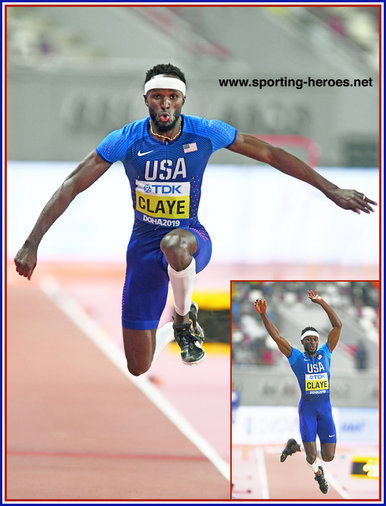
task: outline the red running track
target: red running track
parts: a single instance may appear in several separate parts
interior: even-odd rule
[[[9,501],[134,500],[225,500],[230,498],[230,484],[217,469],[134,384],[129,381],[39,287],[37,275],[31,283],[17,276],[8,272],[7,305],[6,378],[6,478],[5,499]]]

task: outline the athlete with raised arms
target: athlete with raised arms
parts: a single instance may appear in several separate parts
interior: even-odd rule
[[[320,489],[325,495],[328,491],[328,485],[324,477],[323,467],[318,465],[317,456],[327,463],[334,459],[337,439],[330,400],[330,370],[331,354],[338,342],[342,326],[341,322],[333,310],[317,293],[310,290],[308,294],[310,300],[324,309],[332,326],[327,338],[327,342],[318,349],[319,335],[315,327],[307,327],[301,331],[301,342],[304,348],[304,353],[293,347],[282,337],[277,329],[269,319],[266,313],[266,301],[260,299],[255,302],[255,306],[268,333],[276,343],[280,351],[286,356],[293,371],[297,378],[301,391],[301,398],[298,406],[300,430],[303,444],[298,444],[295,439],[289,439],[280,457],[280,461],[284,462],[288,456],[300,451],[305,452],[307,462],[315,474]],[[321,448],[317,451],[316,440],[317,434],[320,440]]]
[[[234,127],[220,121],[180,114],[185,101],[186,87],[185,76],[180,69],[170,64],[159,64],[146,73],[143,98],[151,116],[129,124],[109,134],[77,167],[67,178],[45,206],[29,236],[15,258],[17,273],[30,279],[37,262],[37,250],[42,237],[78,194],[85,190],[107,171],[111,164],[121,160],[130,182],[135,217],[135,221],[127,252],[127,268],[123,294],[122,322],[125,353],[129,371],[136,376],[148,371],[154,357],[174,337],[181,348],[182,360],[188,364],[200,362],[206,355],[201,345],[204,335],[197,321],[197,305],[191,302],[195,277],[209,262],[211,255],[211,239],[197,217],[203,174],[211,154],[222,147],[271,165],[284,172],[316,187],[340,207],[358,212],[371,213],[374,202],[355,190],[343,190],[328,181],[303,162],[281,149],[259,140],[252,135],[238,133]],[[159,320],[166,303],[169,279],[173,290],[176,314],[174,321],[157,330]]]

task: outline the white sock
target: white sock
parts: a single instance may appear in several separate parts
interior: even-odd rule
[[[321,453],[321,449],[317,449],[317,458],[320,458],[318,459],[323,460],[322,457]]]
[[[156,335],[156,342],[155,349],[153,357],[153,361],[160,353],[164,349],[168,343],[174,340],[174,335],[173,322],[169,322],[157,330]]]
[[[314,473],[317,473],[319,470],[317,459],[315,459],[314,463],[311,464],[307,462],[308,465],[310,466]]]
[[[184,317],[190,310],[192,296],[196,272],[196,263],[193,257],[192,260],[188,267],[181,271],[176,271],[168,264],[168,272],[173,291],[175,308],[177,314]]]

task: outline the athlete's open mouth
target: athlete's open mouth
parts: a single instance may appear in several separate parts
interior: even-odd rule
[[[170,118],[169,114],[167,113],[162,113],[159,118],[160,118],[161,123],[162,122],[167,122]]]

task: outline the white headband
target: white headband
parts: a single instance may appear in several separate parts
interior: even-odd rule
[[[158,75],[146,82],[144,88],[144,94],[146,95],[149,90],[156,89],[171,89],[179,91],[185,96],[186,92],[186,86],[184,82],[177,78],[171,77],[165,77]]]
[[[319,338],[319,335],[317,331],[309,330],[305,332],[301,335],[301,339],[305,338],[303,337],[311,336],[315,336]]]

